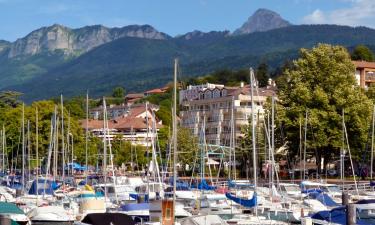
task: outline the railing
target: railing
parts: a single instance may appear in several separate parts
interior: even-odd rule
[[[359,192],[372,191],[374,190],[373,187],[371,187],[368,181],[366,183],[362,182],[361,183],[357,183],[357,187]],[[349,193],[356,194],[356,189],[355,184],[345,184],[343,185],[339,185],[340,189],[344,191],[348,191]]]

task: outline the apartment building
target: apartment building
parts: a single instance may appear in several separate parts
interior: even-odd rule
[[[239,87],[225,87],[224,85],[207,83],[202,85],[188,86],[186,90],[181,90],[179,94],[179,101],[181,108],[180,112],[181,124],[184,127],[189,128],[194,135],[199,136],[200,130],[202,129],[203,121],[205,121],[205,136],[207,144],[227,146],[230,146],[231,134],[231,120],[233,114],[234,122],[234,136],[238,139],[244,136],[243,131],[243,127],[247,125],[251,116],[251,105],[250,86],[241,84]],[[275,96],[275,87],[270,87],[264,88],[256,88],[254,95],[255,111],[261,120],[264,114],[264,110],[263,106],[268,97]]]
[[[355,75],[356,80],[358,85],[362,88],[367,88],[373,83],[375,83],[375,62],[357,61],[352,61],[356,68]]]

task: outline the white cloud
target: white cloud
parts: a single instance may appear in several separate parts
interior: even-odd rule
[[[334,24],[354,26],[364,26],[375,27],[375,0],[340,0],[343,1],[349,2],[350,6],[346,8],[342,8],[330,11],[322,11],[317,9],[310,14],[304,17],[303,20],[304,23],[315,24]]]
[[[318,24],[327,23],[324,21],[326,21],[325,17],[324,12],[323,13],[320,9],[316,9],[315,11],[308,15],[304,17],[304,21],[308,22],[306,23]]]

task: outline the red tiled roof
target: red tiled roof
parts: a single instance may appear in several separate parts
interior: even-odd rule
[[[163,90],[159,88],[155,89],[154,89],[146,91],[145,94],[158,94],[165,93],[166,90]]]
[[[144,96],[144,94],[142,93],[132,93],[128,94],[124,97],[127,99],[128,99],[143,98]]]
[[[87,125],[87,126],[89,130],[96,129],[102,129],[104,125],[103,124],[103,120],[99,120],[89,119]],[[86,119],[82,119],[84,120],[80,120],[81,127],[86,128]],[[113,124],[112,121],[108,121],[108,126],[111,130],[113,128]]]
[[[147,129],[147,122],[145,118],[135,117],[124,117],[122,118],[118,118],[114,120],[113,121],[114,126],[112,127],[115,129],[121,130],[130,129]],[[161,128],[162,126],[163,125],[157,124],[156,123],[156,128]],[[151,128],[152,126],[151,121],[149,121],[149,127]]]
[[[358,61],[352,61],[352,62],[356,67],[357,68],[368,68],[375,69],[375,62]]]

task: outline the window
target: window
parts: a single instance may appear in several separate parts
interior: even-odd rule
[[[205,92],[205,94],[204,98],[206,99],[210,99],[212,97],[211,90],[210,92],[209,90]]]
[[[220,90],[216,89],[215,89],[213,93],[213,98],[220,98]]]
[[[227,95],[227,91],[228,90],[224,89],[222,91],[222,97],[228,96]]]

